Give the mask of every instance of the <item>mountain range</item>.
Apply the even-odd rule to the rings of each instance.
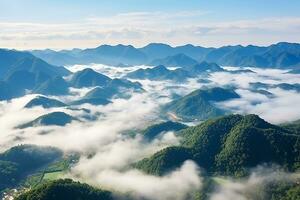
[[[46,50],[39,50],[31,51],[34,55],[45,60],[50,63],[56,65],[88,64],[93,63],[101,63],[111,65],[138,65],[145,64],[173,66],[189,66],[201,61],[213,62],[223,66],[259,67],[284,68],[291,68],[295,69],[300,67],[300,44],[294,43],[282,42],[268,46],[256,46],[252,45],[244,46],[239,45],[233,46],[225,46],[218,48],[208,48],[199,46],[195,46],[190,44],[182,46],[172,47],[168,45],[159,43],[153,43],[141,48],[136,48],[130,45],[115,45],[117,46],[104,45],[94,48],[81,50],[77,49],[60,51]]]

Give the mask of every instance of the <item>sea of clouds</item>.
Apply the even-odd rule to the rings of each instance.
[[[253,82],[260,82],[272,84],[285,83],[299,83],[300,75],[287,74],[285,70],[259,69],[252,68],[255,73],[245,73],[235,74],[227,72],[212,73],[206,79],[211,80],[207,85],[192,78],[185,83],[175,83],[171,81],[158,81],[138,80],[147,92],[141,93],[133,93],[130,99],[114,99],[111,104],[103,106],[81,105],[78,109],[58,108],[45,109],[40,107],[25,109],[24,106],[37,95],[28,95],[8,101],[0,101],[0,152],[19,144],[32,144],[54,146],[68,152],[76,151],[82,155],[79,161],[67,176],[95,185],[100,186],[123,193],[131,193],[133,197],[150,199],[167,200],[171,199],[180,200],[186,199],[192,191],[201,190],[203,183],[201,171],[193,161],[186,161],[180,168],[162,177],[151,176],[130,168],[130,165],[168,146],[180,144],[180,138],[170,131],[160,138],[150,142],[145,142],[140,135],[132,136],[125,133],[132,131],[137,133],[151,124],[161,121],[159,107],[172,100],[172,95],[185,95],[194,90],[206,86],[234,86],[241,98],[216,104],[230,112],[243,114],[252,113],[257,114],[266,120],[276,124],[300,119],[300,93],[275,88],[268,90],[274,95],[270,97],[252,91],[249,84]],[[220,186],[211,196],[211,200],[244,199],[249,187],[259,183],[261,184],[275,175],[270,172],[257,176],[257,171],[246,180],[239,181],[228,179],[226,183]],[[63,111],[81,120],[75,121],[63,127],[52,126],[42,127],[32,127],[20,130],[17,126],[30,121],[44,114],[55,111]],[[69,69],[74,72],[85,68],[90,67],[113,78],[119,78],[127,73],[139,68],[144,68],[148,66],[140,66],[120,68],[96,64],[86,66],[80,65],[70,66]],[[91,88],[76,89],[72,87],[70,96],[53,97],[66,102],[78,99],[88,92]],[[96,120],[86,120],[86,111],[80,108],[90,109],[89,115],[95,116]],[[231,70],[237,68],[226,68]]]

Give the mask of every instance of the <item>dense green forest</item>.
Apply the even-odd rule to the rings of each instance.
[[[188,128],[183,130],[178,133],[182,136],[182,145],[175,147],[169,147],[158,152],[149,158],[148,157],[135,164],[137,168],[151,174],[161,175],[173,169],[178,167],[186,160],[194,160],[200,166],[205,169],[208,173],[226,175],[243,176],[247,174],[247,169],[252,168],[260,164],[276,163],[288,170],[293,171],[300,168],[300,137],[292,131],[278,126],[273,125],[254,115],[240,116],[242,115],[231,115],[207,121],[197,126]]]
[[[75,200],[109,200],[113,199],[111,192],[105,190],[99,189],[94,188],[88,185],[73,181],[70,179],[60,179],[60,180],[49,182],[41,185],[17,197],[16,200],[68,200],[66,199]]]

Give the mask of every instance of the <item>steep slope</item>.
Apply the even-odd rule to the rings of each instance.
[[[180,81],[184,81],[188,78],[190,78],[192,77],[189,73],[188,71],[182,69],[170,70],[165,67],[166,66],[160,65],[153,68],[139,69],[135,71],[129,73],[124,77],[128,78],[137,79],[160,80],[165,80]]]
[[[65,199],[80,200],[82,199],[87,200],[112,200],[112,193],[108,191],[100,189],[93,188],[93,187],[86,184],[81,184],[83,183],[73,181],[70,179],[62,179],[46,183],[28,191],[16,198],[16,200],[29,200],[27,199],[34,200],[67,200]]]
[[[114,46],[106,45],[102,45],[96,48],[92,49],[86,49],[81,51],[78,57],[81,59],[78,59],[79,63],[100,63],[112,65],[117,65],[121,63],[126,64],[132,65],[137,64],[142,64],[146,62],[147,58],[147,56],[143,53],[137,49],[130,45],[120,45],[122,44]]]
[[[167,67],[183,67],[181,68],[190,67],[196,65],[198,62],[192,58],[183,54],[176,54],[178,55],[171,56],[165,57],[167,58],[152,60],[154,61],[150,62],[150,65],[155,66],[159,65],[163,65]]]
[[[40,106],[44,108],[62,107],[68,106],[66,104],[58,100],[45,97],[41,96],[38,96],[28,102],[24,107],[27,108],[32,108],[38,106]]]
[[[190,75],[197,75],[203,73],[216,72],[220,72],[225,71],[225,70],[215,63],[210,63],[204,61],[204,62],[199,63],[199,64],[189,66],[184,69],[190,73]]]
[[[255,115],[248,115],[246,116],[236,115],[227,116],[207,121],[197,126],[184,129],[180,134],[183,138],[182,145],[177,147],[170,147],[160,151],[152,156],[137,163],[136,167],[149,173],[161,175],[179,166],[186,160],[190,159],[195,161],[198,165],[202,167],[209,173],[215,173],[223,175],[229,175],[242,176],[246,174],[249,168],[254,167],[260,164],[269,163],[276,163],[290,170],[294,170],[300,167],[300,153],[299,149],[300,145],[300,139],[299,135],[294,134],[280,127],[270,124],[262,119]]]
[[[35,88],[34,88],[32,92],[37,94],[50,95],[55,95],[59,96],[60,95],[64,95],[68,94],[69,90],[69,85],[63,78],[59,77],[55,77],[39,85]]]
[[[204,120],[225,114],[225,111],[218,108],[212,102],[217,102],[224,101],[235,98],[239,98],[239,95],[231,89],[227,89],[216,87],[217,88],[200,89],[193,92],[183,97],[173,101],[164,107],[165,111],[173,113],[184,120]]]
[[[203,62],[198,64],[186,66],[185,68],[180,68],[173,70],[167,69],[164,65],[160,65],[152,68],[140,69],[134,71],[129,73],[125,76],[126,78],[139,79],[160,80],[170,80],[180,82],[185,81],[190,78],[196,77],[200,75],[206,75],[211,72],[219,72],[226,71],[218,65],[214,63],[211,63]]]
[[[251,45],[245,46],[238,45],[234,46],[225,46],[218,48],[206,48],[198,46],[194,46],[189,44],[184,46],[172,47],[168,45],[159,43],[153,43],[141,48],[136,48],[132,46],[120,45],[113,46],[107,45],[103,45],[96,48],[81,50],[67,50],[55,52],[47,50],[43,51],[34,51],[33,53],[43,59],[48,59],[46,60],[53,64],[80,64],[98,63],[114,65],[118,66],[120,63],[132,65],[143,64],[147,64],[153,60],[162,59],[175,56],[178,54],[183,54],[199,62],[203,61],[216,63],[220,65],[264,67],[281,68],[299,68],[300,64],[300,44],[294,43],[281,42],[279,43],[264,47]],[[177,61],[173,62],[169,63],[176,66]]]
[[[176,122],[171,121],[168,121],[152,125],[148,127],[142,133],[143,137],[147,140],[150,141],[154,139],[162,133],[164,132],[173,131],[179,131],[183,129],[187,128],[187,126],[183,124]]]
[[[21,96],[25,94],[25,90],[32,90],[47,81],[55,77],[60,77],[71,74],[66,68],[51,65],[40,59],[35,57],[31,53],[10,50],[6,50],[0,49],[0,56],[1,72],[0,79],[6,84],[2,84],[0,92],[5,94],[1,95],[4,100],[7,100],[12,98]],[[8,92],[11,95],[7,95]]]
[[[21,129],[25,128],[37,126],[49,126],[53,125],[58,126],[64,126],[69,123],[70,123],[74,120],[78,120],[77,119],[63,112],[53,112],[41,116],[32,121],[16,127]]]
[[[22,91],[14,91],[12,86],[6,82],[2,81],[0,81],[0,98],[1,102],[3,100],[7,100],[13,98],[14,96],[18,96],[22,94]]]
[[[12,187],[17,185],[20,181],[30,173],[31,173],[50,163],[54,162],[56,160],[61,158],[63,153],[59,150],[55,148],[49,147],[42,147],[31,145],[20,145],[12,148],[0,154],[0,191],[6,188]]]
[[[133,92],[142,92],[143,90],[141,84],[137,82],[132,82],[125,79],[113,79],[104,87],[97,87],[88,92],[83,98],[84,99],[110,99],[114,97],[125,98],[131,97],[130,96],[132,91]]]
[[[77,88],[86,87],[100,86],[104,86],[108,84],[109,80],[110,81],[112,80],[108,77],[102,74],[98,73],[93,70],[89,68],[87,68],[83,70],[75,73],[76,74],[73,74],[71,79],[70,81],[70,85]]]

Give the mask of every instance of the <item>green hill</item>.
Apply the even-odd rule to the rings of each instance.
[[[23,194],[22,194],[15,199],[18,200],[68,200],[66,199],[75,200],[109,200],[113,199],[111,192],[105,190],[93,188],[93,187],[86,184],[83,184],[79,182],[75,182],[70,179],[59,179],[61,180],[54,181],[38,186]]]
[[[58,159],[62,157],[62,152],[56,148],[48,147],[40,147],[32,145],[21,145],[12,148],[0,154],[0,191],[6,188],[15,186],[24,178],[30,173],[31,173],[50,163],[51,163]]]
[[[289,170],[294,170],[300,167],[300,136],[295,134],[289,130],[284,129],[278,126],[273,125],[267,122],[255,115],[248,115],[244,116],[238,115],[230,115],[223,117],[206,121],[197,126],[185,129],[179,133],[183,137],[181,146],[167,148],[137,163],[135,166],[140,169],[149,173],[161,175],[171,170],[180,166],[184,161],[189,159],[194,161],[209,173],[214,173],[224,175],[244,176],[248,171],[248,169],[264,163],[275,163]]]
[[[74,120],[78,120],[77,119],[63,112],[53,112],[41,116],[35,119],[34,120],[19,126],[17,128],[23,129],[24,128],[36,126],[52,126],[50,125],[59,126],[64,126],[69,123],[70,123]]]
[[[151,140],[155,139],[158,135],[164,132],[173,131],[177,131],[181,130],[185,128],[187,128],[187,126],[183,124],[177,122],[167,121],[165,122],[164,122],[150,126],[142,132],[143,136],[146,140]]]
[[[239,95],[232,89],[227,89],[216,87],[215,88],[201,89],[195,91],[183,97],[173,101],[168,104],[164,109],[168,112],[174,113],[178,117],[184,120],[204,120],[226,114],[225,111],[216,107],[213,102],[218,102],[228,100],[235,98],[239,98]]]

